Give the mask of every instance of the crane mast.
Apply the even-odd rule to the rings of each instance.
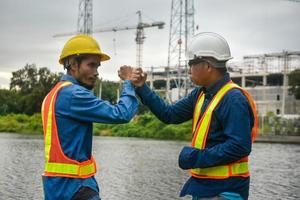
[[[162,29],[164,27],[165,23],[160,21],[150,23],[146,23],[142,22],[142,18],[141,11],[137,11],[138,17],[138,24],[134,26],[120,26],[112,27],[97,29],[94,30],[93,33],[106,32],[114,32],[127,30],[131,30],[136,29],[136,36],[135,40],[136,44],[136,66],[138,67],[142,67],[142,60],[143,48],[143,44],[145,40],[144,28],[158,27],[158,29]]]
[[[142,67],[143,63],[142,64],[143,56],[142,58],[143,50],[143,44],[145,40],[144,28],[158,27],[158,29],[162,29],[164,27],[165,23],[160,21],[150,23],[146,23],[142,22],[142,15],[141,11],[137,11],[138,17],[138,24],[133,26],[121,26],[109,27],[97,29],[93,29],[92,26],[93,22],[92,17],[92,11],[93,7],[92,0],[80,0],[79,3],[79,9],[78,24],[77,31],[70,32],[66,33],[56,34],[52,37],[61,37],[74,35],[79,34],[85,34],[89,35],[93,33],[106,32],[114,32],[126,30],[131,30],[136,29],[136,35],[135,39],[136,45],[136,66],[138,67]]]
[[[146,23],[142,22],[142,18],[141,11],[137,11],[138,17],[138,24],[134,26],[122,26],[110,27],[106,28],[96,29],[93,31],[94,33],[103,32],[114,32],[127,30],[131,30],[136,29],[136,36],[135,40],[136,44],[136,65],[137,67],[141,67],[143,66],[142,62],[143,58],[142,59],[143,51],[143,44],[145,40],[144,28],[158,27],[158,29],[162,29],[164,27],[165,23],[160,21],[150,23]]]
[[[136,67],[142,67],[142,59],[143,45],[145,37],[144,31],[144,27],[142,22],[141,11],[137,11],[137,12],[139,19],[136,34],[136,40],[135,38],[136,44]]]

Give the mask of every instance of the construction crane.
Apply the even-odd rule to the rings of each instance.
[[[142,22],[142,15],[141,11],[137,11],[138,17],[138,23],[137,25],[129,26],[119,26],[104,28],[95,29],[90,33],[110,32],[114,32],[126,30],[131,30],[136,29],[136,39],[135,37],[136,45],[136,66],[138,67],[142,67],[142,60],[143,44],[145,40],[144,28],[157,27],[159,28],[157,29],[161,29],[164,27],[165,23],[160,21],[150,23],[146,23]],[[78,32],[69,32],[71,33],[67,33],[57,34],[52,37],[60,37],[74,35],[78,34]]]
[[[146,23],[142,22],[142,16],[141,11],[137,11],[138,17],[138,23],[137,25],[129,26],[119,26],[106,28],[96,29],[92,32],[94,33],[103,32],[115,32],[119,31],[136,29],[136,36],[135,41],[137,46],[136,47],[136,66],[141,67],[142,67],[142,60],[143,44],[145,39],[144,28],[157,27],[159,28],[157,29],[161,29],[164,27],[165,23],[160,21],[150,23]]]

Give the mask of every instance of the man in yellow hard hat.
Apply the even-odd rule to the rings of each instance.
[[[123,89],[118,103],[113,105],[94,96],[91,90],[94,86],[98,76],[98,68],[102,62],[111,59],[108,55],[102,52],[99,45],[95,39],[87,35],[77,35],[69,40],[65,45],[60,55],[59,62],[67,70],[67,74],[62,77],[60,82],[50,91],[43,101],[42,112],[45,146],[45,170],[43,176],[43,183],[45,199],[49,200],[53,200],[57,199],[62,200],[99,200],[99,188],[94,176],[96,172],[96,163],[92,155],[92,132],[93,122],[104,123],[125,123],[130,121],[137,111],[138,103],[132,83],[132,75],[130,67],[124,66],[120,68],[120,77],[124,82]]]

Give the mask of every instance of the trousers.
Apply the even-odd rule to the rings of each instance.
[[[225,198],[220,196],[217,196],[213,197],[202,198],[198,197],[193,197],[192,200],[228,200]]]
[[[72,198],[71,200],[101,200],[99,196],[98,192],[97,192],[92,189],[88,187],[81,187],[75,194]]]

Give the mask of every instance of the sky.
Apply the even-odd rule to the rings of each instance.
[[[195,24],[200,28],[195,32],[215,32],[220,34],[228,41],[234,61],[240,61],[244,55],[259,54],[275,52],[279,52],[283,50],[300,51],[300,0],[194,0],[195,12]],[[22,68],[27,64],[34,64],[38,67],[46,67],[55,72],[63,72],[63,68],[58,62],[58,58],[65,42],[72,36],[56,38],[52,36],[58,33],[77,31],[78,0],[0,0],[0,88],[8,88],[12,72]],[[171,0],[93,0],[93,24],[94,28],[137,25],[138,20],[136,11],[141,9],[144,22],[162,21],[166,23],[165,29],[149,28],[145,29],[146,37],[143,48],[143,67],[146,69],[152,67],[167,66],[171,4]],[[125,64],[135,66],[136,58],[135,30],[103,33],[96,33],[92,35],[100,44],[102,51],[110,55],[112,59],[103,63],[99,70],[101,79],[110,80],[118,80],[117,71],[120,66]]]

